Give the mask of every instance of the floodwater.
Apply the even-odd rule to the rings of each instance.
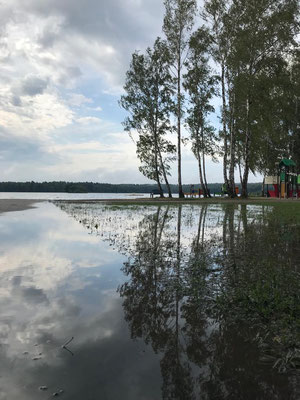
[[[0,215],[0,400],[50,399],[54,396],[64,399],[154,400],[165,399],[295,400],[300,398],[300,383],[297,365],[297,332],[293,325],[300,312],[293,302],[299,292],[299,224],[287,220],[271,206],[219,205],[162,207],[130,206],[107,206],[103,204],[40,203],[36,209]],[[249,297],[252,308],[244,305],[244,292]],[[285,295],[285,305],[281,304],[279,294]],[[268,309],[272,295],[272,312]]]

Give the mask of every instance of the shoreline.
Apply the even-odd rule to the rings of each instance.
[[[36,208],[36,203],[44,202],[59,203],[92,204],[102,203],[110,205],[142,205],[146,206],[161,205],[173,205],[192,204],[196,205],[207,204],[254,204],[261,205],[284,204],[300,204],[300,199],[281,199],[273,198],[251,197],[247,199],[235,198],[237,199],[223,198],[187,198],[183,199],[175,198],[153,198],[135,198],[127,199],[129,198],[119,199],[72,199],[64,200],[20,199],[0,199],[0,215],[7,212],[24,211],[28,209]]]
[[[24,211],[24,210],[36,208],[35,203],[41,202],[44,200],[39,200],[19,199],[0,199],[0,215],[3,213],[19,211]]]
[[[250,197],[246,199],[240,198],[230,199],[232,198],[217,198],[213,197],[211,198],[186,198],[182,199],[178,198],[152,198],[120,199],[90,199],[58,200],[51,200],[51,202],[56,203],[73,203],[82,204],[86,203],[89,204],[100,203],[126,205],[143,205],[178,204],[193,204],[197,205],[206,204],[222,204],[226,203],[237,204],[294,204],[300,204],[300,199],[286,199],[272,198],[254,197]]]

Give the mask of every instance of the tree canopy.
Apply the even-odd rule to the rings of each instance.
[[[299,8],[299,0],[205,0],[196,24],[197,7],[195,0],[165,0],[165,11],[163,29],[165,40],[156,41],[153,50],[147,49],[146,54],[134,53],[132,61],[149,64],[163,58],[163,68],[156,77],[151,68],[144,66],[145,86],[148,91],[146,97],[140,94],[135,98],[132,94],[136,89],[135,79],[141,84],[141,68],[134,70],[132,63],[127,74],[127,80],[124,88],[131,103],[130,107],[121,100],[121,104],[133,115],[135,108],[143,102],[143,113],[125,120],[125,130],[129,128],[139,131],[143,125],[143,132],[137,145],[137,153],[141,161],[141,171],[160,185],[159,177],[167,175],[170,170],[170,164],[177,150],[177,170],[179,194],[183,195],[181,175],[181,146],[188,140],[182,136],[182,121],[188,129],[190,148],[198,160],[199,178],[205,194],[206,178],[205,156],[216,160],[223,159],[223,174],[225,186],[232,197],[236,196],[236,177],[238,172],[244,198],[248,195],[249,173],[266,175],[274,173],[281,158],[294,158],[300,170],[299,98],[300,86]],[[147,128],[147,135],[144,128],[151,119],[158,122],[158,128]],[[220,116],[221,128],[210,120],[213,113]],[[159,81],[159,92],[151,91],[157,81]],[[156,98],[161,98],[160,106],[155,108]],[[170,139],[170,132],[175,132],[178,138]],[[160,159],[160,151],[166,154],[164,162]],[[222,103],[220,110],[212,105]],[[164,140],[167,131],[168,142]]]

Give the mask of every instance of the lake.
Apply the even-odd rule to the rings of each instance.
[[[150,193],[62,193],[36,192],[0,192],[0,199],[22,199],[45,200],[84,200],[121,199],[148,198],[150,197]]]
[[[258,205],[218,204],[167,206],[84,204],[59,202],[55,203],[38,203],[35,209],[0,215],[0,355],[0,400],[50,399],[54,396],[64,399],[154,400],[159,399],[228,399],[295,400],[300,398],[299,358],[300,284],[300,242],[299,205]]]

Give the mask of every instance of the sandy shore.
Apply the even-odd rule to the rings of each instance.
[[[3,213],[7,212],[20,211],[32,208],[35,208],[34,204],[38,202],[39,202],[39,200],[35,200],[17,199],[0,199],[0,214]]]

